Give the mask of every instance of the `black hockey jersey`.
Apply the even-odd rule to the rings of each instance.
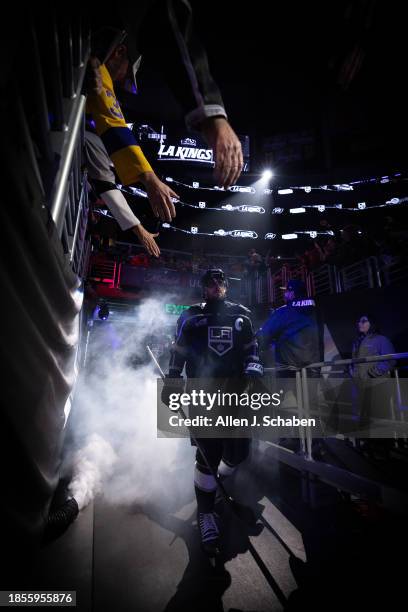
[[[187,378],[207,378],[239,377],[244,374],[253,375],[262,375],[263,369],[259,361],[258,346],[253,329],[249,310],[241,305],[226,301],[215,301],[193,305],[182,313],[178,321],[176,335],[172,348],[169,370],[169,377],[180,377],[185,364]]]

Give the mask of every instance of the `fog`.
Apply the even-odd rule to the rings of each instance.
[[[152,334],[162,334],[169,322],[168,316],[163,311],[164,297],[160,300],[148,299],[138,307],[133,316],[114,313],[104,322],[97,322],[90,329],[86,361],[77,386],[71,418],[72,442],[66,453],[64,470],[72,475],[69,488],[82,510],[96,494],[102,493],[109,502],[120,504],[139,504],[157,502],[162,497],[193,499],[193,483],[194,451],[188,439],[157,438],[156,421],[156,393],[158,373],[147,352],[146,346],[152,339]],[[173,333],[177,321],[174,316]]]

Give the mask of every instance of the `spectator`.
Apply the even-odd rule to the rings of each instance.
[[[241,143],[228,122],[220,93],[209,72],[205,52],[196,39],[192,27],[191,7],[187,1],[179,2],[175,0],[168,2],[146,2],[143,10],[121,5],[123,21],[132,26],[131,35],[122,29],[104,28],[93,35],[92,55],[90,66],[88,108],[95,120],[97,132],[101,137],[123,184],[130,184],[137,181],[144,185],[154,214],[163,221],[169,222],[176,215],[172,199],[179,197],[155,175],[143,154],[133,134],[127,127],[113,88],[113,80],[130,91],[137,92],[135,74],[141,59],[136,47],[149,56],[153,61],[157,60],[160,68],[186,112],[186,121],[189,127],[200,129],[214,151],[215,163],[215,175],[220,186],[227,187],[235,182],[241,173],[243,162]],[[150,34],[149,19],[154,20],[156,36],[160,31],[161,44],[166,46],[166,53],[158,53],[156,42]]]
[[[160,250],[155,241],[158,235],[148,232],[133,212],[123,194],[116,186],[116,180],[108,155],[101,139],[95,134],[87,130],[85,133],[85,148],[86,164],[88,172],[88,178],[95,191],[100,197],[99,201],[103,206],[107,206],[122,231],[131,230],[149,254],[158,257]]]
[[[357,323],[358,329],[358,336],[353,345],[352,354],[352,358],[359,358],[383,355],[384,354],[391,354],[395,352],[394,348],[390,340],[385,336],[381,334],[373,316],[364,315],[359,318]],[[392,361],[382,361],[374,363],[363,363],[352,366],[351,373],[354,379],[359,380],[363,380],[385,376],[389,376],[391,370],[396,363]]]
[[[306,288],[303,282],[297,279],[288,280],[287,286],[283,288],[286,305],[276,309],[256,334],[262,348],[273,342],[275,344],[276,362],[282,365],[300,367],[320,361],[320,348],[315,303],[313,299],[307,298]]]
[[[196,35],[194,28],[192,8],[188,0],[145,0],[142,10],[137,4],[123,3],[119,7],[122,14],[122,27],[128,30],[133,42],[144,58],[148,58],[149,62],[167,83],[183,111],[187,128],[200,131],[214,153],[215,162],[214,175],[218,185],[226,188],[237,181],[241,173],[243,165],[242,147],[239,140],[229,123],[220,91],[210,72],[206,52]]]
[[[193,253],[191,265],[193,274],[198,274],[199,272],[200,259],[198,254],[196,253],[197,252]]]
[[[370,417],[375,415],[380,402],[381,412],[389,403],[390,397],[383,393],[378,383],[390,376],[391,371],[395,364],[394,360],[388,360],[368,363],[352,364],[349,370],[354,382],[353,393],[353,418],[359,422],[361,430],[370,426]],[[365,314],[357,320],[358,336],[352,347],[352,358],[363,358],[391,354],[395,352],[393,345],[387,337],[381,334],[373,316]]]
[[[288,378],[293,378],[295,374],[294,369],[299,368],[321,361],[320,342],[315,303],[313,299],[307,297],[305,284],[299,279],[288,280],[287,286],[282,287],[286,304],[273,312],[259,330],[256,335],[261,349],[266,349],[272,345],[275,350],[275,364],[284,368],[288,366],[291,367],[277,372],[277,377]],[[280,443],[295,450],[299,450],[299,439],[281,439]],[[317,377],[319,370],[309,370],[309,376]],[[314,394],[311,389],[310,401],[314,402]],[[291,391],[295,391],[293,385]]]
[[[279,270],[282,266],[282,262],[280,258],[276,257],[272,254],[271,250],[268,250],[265,260],[265,263],[266,267],[270,269],[272,274],[273,273]]]
[[[332,264],[334,264],[336,260],[337,243],[334,237],[329,237],[329,238],[323,248],[323,260],[322,258],[323,263]]]
[[[342,266],[346,266],[356,262],[370,255],[367,242],[362,236],[362,231],[358,226],[350,224],[344,227],[341,231],[341,241],[337,249],[336,260],[337,265]]]
[[[145,229],[131,210],[122,193],[117,189],[109,158],[113,161],[121,182],[126,185],[140,181],[145,187],[149,201],[154,213],[164,221],[171,221],[176,214],[172,198],[178,198],[178,195],[158,179],[142,152],[132,132],[128,129],[123,115],[115,96],[114,83],[116,87],[124,86],[129,73],[131,44],[126,34],[112,28],[105,28],[95,34],[92,41],[93,53],[104,62],[99,68],[100,82],[96,82],[93,90],[88,94],[87,111],[92,115],[96,128],[97,134],[86,131],[86,152],[89,175],[96,192],[109,208],[123,230],[132,229],[148,252],[157,257],[160,252],[155,240],[158,234],[152,234]]]
[[[264,265],[262,256],[258,253],[257,253],[255,249],[249,249],[248,254],[245,266],[247,271],[247,274],[250,275],[254,274],[255,272],[259,272],[265,269],[265,265]]]
[[[317,243],[313,243],[313,246],[306,251],[303,257],[304,263],[309,271],[317,268],[322,262],[322,251]]]

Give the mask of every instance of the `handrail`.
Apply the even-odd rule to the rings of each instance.
[[[301,453],[296,455],[280,452],[283,447],[275,444],[276,458],[300,470],[306,475],[305,486],[305,500],[308,500],[312,492],[312,484],[309,478],[309,473],[332,486],[361,494],[368,494],[371,498],[374,492],[378,495],[382,502],[388,505],[392,504],[392,499],[401,499],[401,492],[371,478],[366,478],[352,472],[348,472],[340,468],[316,461],[313,456],[313,441],[311,428],[308,424],[305,428],[299,428],[299,436],[301,447]],[[304,416],[308,418],[313,414],[311,410],[308,383],[307,369],[328,366],[348,365],[354,363],[371,363],[381,361],[399,360],[408,358],[408,352],[395,353],[361,358],[355,358],[318,362],[303,367],[287,366],[280,366],[264,369],[265,372],[282,371],[289,370],[296,371],[296,382],[297,410],[300,418]],[[394,427],[394,435],[397,436],[401,432],[405,437],[407,432],[407,421],[402,417],[398,420],[393,410],[391,419],[374,419],[373,422]],[[395,377],[397,401],[401,405],[401,396],[397,368],[395,368]],[[408,503],[408,499],[404,497],[405,503]]]
[[[61,235],[67,202],[65,195],[67,185],[67,181],[70,173],[72,161],[77,141],[80,126],[82,121],[85,108],[86,98],[82,94],[78,99],[75,108],[76,111],[71,129],[65,145],[62,157],[60,169],[56,181],[57,187],[51,205],[51,214],[60,235]]]
[[[291,365],[285,366],[282,365],[268,368],[264,368],[264,372],[279,371],[289,370],[290,371],[301,371],[302,369],[319,368],[328,366],[345,365],[364,363],[370,363],[380,361],[387,361],[408,358],[408,352],[401,353],[398,353],[374,356],[358,358],[351,358],[347,359],[317,362],[300,367]]]
[[[74,258],[77,240],[79,229],[81,218],[82,208],[83,210],[84,198],[85,190],[83,189],[81,193],[80,198],[75,226],[73,238],[71,248],[69,260],[71,264]]]
[[[308,369],[313,368],[317,368],[326,366],[341,365],[349,365],[353,363],[370,363],[380,361],[387,361],[408,358],[408,352],[404,352],[402,353],[397,353],[359,358],[354,358],[338,360],[328,361],[319,362],[306,365],[298,369],[300,370],[304,368]]]
[[[79,74],[76,92],[74,96],[75,100],[68,123],[67,136],[62,150],[60,166],[55,181],[55,187],[50,208],[51,214],[60,236],[63,228],[63,222],[66,210],[67,202],[65,197],[68,179],[70,172],[73,158],[80,128],[83,120],[86,101],[86,96],[81,93],[86,70],[82,69]],[[90,53],[90,49],[88,48],[80,67],[86,66]]]

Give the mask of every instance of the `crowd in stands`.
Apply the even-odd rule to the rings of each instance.
[[[325,264],[334,265],[341,268],[362,260],[370,256],[376,256],[385,265],[397,257],[408,257],[408,229],[400,226],[391,216],[387,216],[383,225],[377,229],[367,232],[357,225],[349,224],[337,232],[326,220],[322,220],[320,224],[322,231],[332,231],[333,235],[328,234],[320,235],[310,242],[310,246],[302,253],[295,253],[295,258],[297,265],[303,266],[309,271],[315,270]],[[245,264],[245,268],[248,274],[265,271],[269,268],[274,273],[280,269],[285,260],[274,256],[270,250],[264,257],[252,248],[248,253]]]
[[[130,256],[126,259],[128,264],[147,268],[164,268],[181,272],[199,273],[211,267],[222,267],[227,273],[234,274],[242,274],[245,272],[244,257],[225,257],[214,255],[205,255],[202,252],[186,253],[162,250],[161,254],[159,258],[149,258],[143,251]]]
[[[221,267],[228,273],[245,279],[257,273],[264,273],[269,269],[273,273],[278,272],[284,263],[293,266],[303,266],[310,272],[325,264],[334,265],[341,268],[372,256],[377,256],[384,266],[396,257],[406,257],[408,253],[408,230],[397,225],[393,217],[387,216],[382,227],[368,233],[359,226],[350,224],[339,230],[334,230],[327,221],[321,220],[321,228],[326,231],[333,230],[333,235],[318,235],[303,253],[295,252],[294,256],[286,258],[274,255],[272,248],[264,255],[251,248],[246,255],[225,257],[227,256],[206,254],[202,251],[188,253],[163,249],[159,258],[151,258],[140,247],[128,245],[121,253],[121,260],[133,266],[148,268],[158,268],[198,274],[210,267]],[[114,241],[109,241],[113,246],[108,249],[114,254],[119,254]]]
[[[169,270],[175,270],[181,272],[199,273],[206,270],[211,267],[219,267],[229,274],[240,275],[241,278],[250,276],[255,272],[264,272],[270,267],[272,271],[276,271],[281,268],[283,264],[289,262],[296,263],[296,258],[284,258],[273,256],[269,251],[265,257],[258,253],[255,249],[251,249],[246,256],[226,256],[206,254],[202,252],[184,253],[182,252],[162,250],[161,254],[159,258],[150,258],[142,251],[127,257],[127,263],[133,266],[149,268],[158,268],[163,267]]]
[[[340,268],[350,265],[371,256],[375,256],[379,258],[382,264],[386,264],[398,257],[406,257],[408,253],[408,228],[398,227],[392,216],[386,216],[383,225],[375,230],[365,231],[358,225],[350,224],[332,235],[319,236],[302,255],[297,255],[300,264],[305,266],[309,270],[315,270],[323,264],[335,265]],[[325,229],[333,229],[325,221]]]

